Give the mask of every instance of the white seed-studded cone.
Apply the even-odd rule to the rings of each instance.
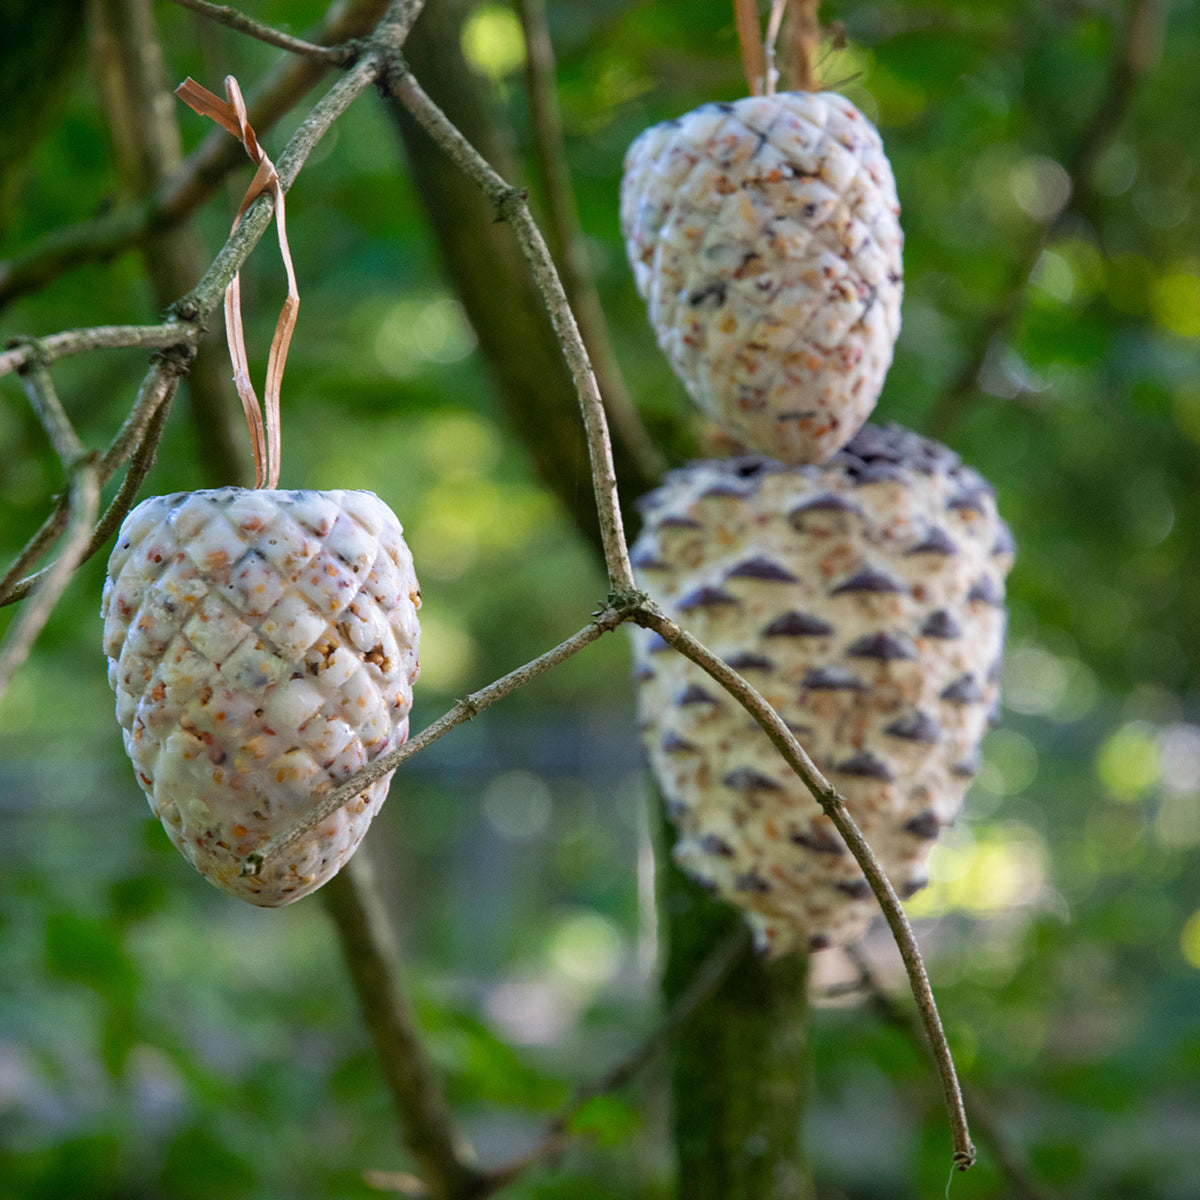
[[[868,418],[881,391],[900,326],[903,241],[894,179],[877,130],[850,101],[836,94],[799,92],[710,104],[644,132],[627,151],[621,190],[621,222],[631,265],[660,346],[696,404],[748,448],[793,465],[825,460],[842,446]]]
[[[278,491],[229,488],[149,498],[129,513],[117,537],[103,594],[104,646],[124,739],[139,783],[175,846],[213,884],[250,903],[267,907],[285,905],[319,888],[349,859],[387,794],[390,774],[263,864],[259,875],[242,875],[245,857],[291,827],[319,799],[368,763],[405,741],[418,662],[420,592],[397,518],[377,496],[363,491]]]
[[[1005,627],[1004,580],[1012,562],[1012,542],[987,483],[946,448],[899,428],[867,426],[826,465],[791,467],[759,457],[699,462],[674,473],[644,501],[645,525],[631,552],[640,583],[667,613],[745,676],[767,698],[840,793],[901,897],[925,883],[927,857],[940,829],[955,818],[976,768],[980,742],[999,703],[999,673]],[[686,871],[746,911],[760,945],[774,954],[849,942],[862,933],[877,907],[865,878],[827,817],[748,714],[705,674],[647,630],[634,631],[641,720],[648,756],[678,832],[675,855]]]

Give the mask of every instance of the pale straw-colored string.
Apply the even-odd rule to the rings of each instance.
[[[248,120],[242,94],[234,76],[225,77],[226,101],[219,98],[189,77],[176,89],[176,95],[200,115],[209,117],[239,139],[258,168],[235,216],[233,230],[254,199],[268,190],[273,198],[280,250],[288,280],[288,294],[281,311],[270,349],[262,407],[250,379],[242,322],[240,296],[240,274],[235,274],[225,292],[225,324],[235,383],[250,430],[256,470],[256,487],[274,488],[278,486],[281,459],[280,392],[284,368],[299,306],[299,294],[286,234],[283,190],[275,167],[258,142]]]

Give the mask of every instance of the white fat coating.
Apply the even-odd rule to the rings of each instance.
[[[104,646],[124,739],[140,785],[175,846],[210,882],[242,899],[265,908],[288,904],[320,887],[349,859],[388,793],[389,774],[267,863],[257,877],[240,874],[244,860],[357,770],[405,741],[418,664],[420,592],[400,523],[378,496],[362,491],[280,491],[225,488],[146,499],[127,516],[118,535],[103,594]]]
[[[878,132],[850,101],[837,94],[799,92],[711,105],[645,131],[627,151],[621,191],[621,221],[629,259],[659,344],[696,404],[750,449],[792,464],[823,461],[845,444],[871,413],[880,394],[900,328],[903,242],[895,184]]]
[[[959,813],[999,691],[998,677],[1005,629],[1004,580],[1012,562],[1012,543],[987,483],[946,449],[894,426],[881,430],[868,424],[844,451],[822,466],[791,467],[761,458],[699,462],[673,474],[642,503],[647,521],[631,552],[640,583],[670,616],[736,668],[765,695],[840,793],[902,896],[921,886],[936,833]],[[852,941],[878,909],[855,862],[810,794],[744,710],[703,672],[645,630],[634,632],[643,740],[679,835],[675,854],[685,869],[746,911],[760,943],[772,953]]]

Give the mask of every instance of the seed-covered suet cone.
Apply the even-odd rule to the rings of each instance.
[[[621,193],[621,220],[630,262],[660,346],[695,402],[748,448],[791,464],[823,461],[848,441],[870,414],[880,394],[900,327],[903,241],[894,179],[877,130],[850,101],[834,93],[794,92],[708,105],[645,131],[627,151]]]
[[[698,462],[673,473],[644,502],[645,526],[632,551],[640,582],[665,611],[746,677],[768,699],[842,796],[901,897],[925,883],[927,857],[939,831],[958,814],[990,719],[997,709],[1005,623],[1004,584],[1014,550],[988,484],[948,449],[895,426],[867,426],[826,465],[791,467],[760,457]],[[846,943],[861,934],[877,907],[863,874],[827,817],[745,710],[704,673],[649,632],[636,630],[636,662],[644,743],[678,833],[675,854],[683,869],[746,911],[760,945],[773,954]]]
[[[270,908],[287,904],[319,888],[349,859],[388,792],[388,775],[262,865],[259,875],[242,874],[245,857],[293,825],[318,800],[372,760],[405,741],[418,662],[420,592],[397,517],[371,492],[250,490],[229,488],[149,498],[131,512],[119,531],[103,595],[104,646],[121,726],[137,779],[175,846],[213,884],[250,903]]]

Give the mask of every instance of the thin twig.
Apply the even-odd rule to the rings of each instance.
[[[772,0],[763,42],[764,64],[764,89],[767,96],[775,95],[780,75],[776,62],[778,39],[785,11],[788,6],[788,0]]]
[[[171,400],[187,367],[188,355],[163,354],[150,369],[144,381],[133,409],[100,461],[97,474],[98,485],[102,487],[128,458],[134,462],[120,490],[99,522],[76,566],[87,560],[104,544],[131,507],[137,491],[152,463]],[[22,600],[57,567],[55,563],[32,575],[24,574],[53,543],[66,524],[69,506],[69,493],[59,498],[54,509],[19,554],[0,582],[0,607]]]
[[[333,66],[345,65],[353,56],[354,48],[346,46],[325,46],[316,44],[275,29],[246,15],[240,11],[227,6],[211,3],[206,0],[173,0],[176,4],[199,14],[211,20],[273,46]]]
[[[526,86],[532,119],[533,149],[544,184],[548,223],[547,238],[562,273],[563,284],[593,364],[599,389],[615,433],[648,487],[660,477],[667,463],[643,425],[618,363],[597,290],[580,224],[566,153],[561,114],[557,98],[554,51],[548,27],[545,0],[517,0],[526,44]]]
[[[485,687],[469,695],[403,745],[376,759],[336,789],[320,799],[301,820],[284,832],[269,840],[256,852],[247,857],[243,870],[244,874],[258,874],[264,862],[279,853],[309,830],[319,825],[376,781],[391,773],[403,763],[459,725],[469,721],[490,706],[569,658],[625,620],[625,614],[607,606],[595,615],[591,622],[562,643]]]
[[[734,13],[744,75],[751,95],[762,95],[766,69],[764,50],[756,0],[733,0]]]
[[[625,595],[636,591],[617,495],[615,471],[604,408],[588,354],[549,250],[531,215],[525,194],[507,183],[473,147],[433,101],[402,63],[388,78],[390,94],[398,98],[449,158],[471,178],[495,207],[498,215],[510,224],[542,294],[574,381],[585,427],[595,499],[610,586],[614,593]]]
[[[623,1087],[658,1055],[678,1030],[687,1023],[699,1007],[716,992],[752,943],[748,926],[740,924],[731,934],[715,946],[701,963],[687,988],[676,1000],[662,1021],[632,1052],[597,1079],[578,1088],[569,1103],[548,1125],[541,1142],[519,1157],[487,1172],[488,1194],[494,1193],[531,1167],[559,1153],[572,1138],[571,1125],[589,1102],[597,1097],[611,1094]]]
[[[975,1160],[958,1079],[920,951],[899,899],[874,853],[846,808],[845,801],[817,768],[785,722],[751,684],[651,604],[639,606],[631,616],[638,624],[655,631],[670,645],[714,678],[755,719],[831,820],[866,877],[882,909],[905,964],[912,989],[934,1054],[949,1118],[953,1142],[953,1162],[961,1171],[969,1168]]]
[[[999,1123],[993,1110],[977,1087],[964,1085],[964,1102],[974,1127],[991,1150],[997,1166],[1008,1180],[1017,1200],[1059,1200],[1058,1193],[1037,1176],[1020,1147],[1016,1145]],[[928,1052],[929,1046],[919,1022],[886,990],[857,946],[846,947],[846,953],[859,972],[860,980],[849,987],[859,990],[865,988],[871,1004],[886,1022],[904,1033],[913,1044],[923,1052]]]
[[[240,162],[240,149],[218,131],[206,138],[176,173],[144,200],[95,219],[49,233],[19,255],[0,265],[0,308],[82,263],[107,260],[147,239],[155,233],[181,224],[202,206]],[[310,59],[288,59],[266,77],[248,103],[248,116],[261,134],[292,109],[329,68]],[[387,0],[351,0],[350,4],[334,3],[313,39],[335,44],[370,33],[387,5]],[[405,10],[397,19],[410,25],[415,15]]]
[[[87,543],[98,506],[99,491],[97,462],[94,453],[77,460],[71,473],[69,513],[62,552],[51,568],[46,572],[32,598],[10,628],[0,651],[0,697],[2,697],[13,674],[24,663],[33,644],[77,567]]]
[[[788,20],[787,39],[787,65],[791,86],[799,90],[818,91],[820,86],[816,65],[820,39],[820,29],[818,15],[820,0],[794,0]]]
[[[45,363],[102,348],[136,348],[151,349],[194,344],[198,340],[200,332],[197,326],[177,321],[148,326],[98,326],[65,331],[37,339],[10,339],[10,348],[0,353],[0,377],[21,369],[35,358]]]
[[[62,405],[45,364],[34,358],[22,372],[22,380],[31,405],[41,424],[53,449],[67,472],[71,471],[76,460],[85,454],[84,448]]]
[[[23,381],[30,401],[69,479],[68,517],[63,551],[35,592],[33,598],[10,628],[0,649],[0,697],[4,693],[13,674],[23,664],[75,569],[86,546],[99,503],[99,468],[96,454],[87,454],[60,402],[45,365],[34,360],[23,373]]]

